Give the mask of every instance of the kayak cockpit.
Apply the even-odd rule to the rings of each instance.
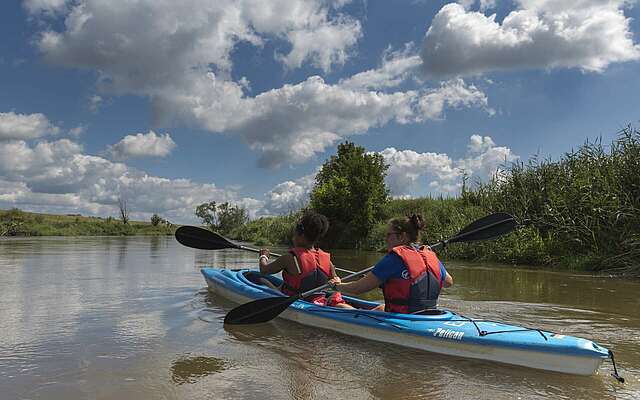
[[[263,274],[258,271],[252,270],[242,272],[242,276],[250,283],[257,286],[274,291],[280,295],[285,296],[279,291],[283,281],[276,276],[273,275]],[[381,303],[366,300],[351,296],[343,295],[343,299],[350,305],[356,309],[361,310],[371,310],[378,306]],[[447,314],[446,311],[438,309],[426,309],[411,314],[414,315],[441,316]],[[326,292],[318,292],[323,294]]]

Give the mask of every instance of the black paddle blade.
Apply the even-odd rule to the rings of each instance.
[[[178,242],[188,247],[205,250],[214,250],[238,247],[234,243],[230,242],[223,237],[213,232],[199,227],[191,226],[181,226],[176,230],[175,235]]]
[[[254,324],[267,322],[275,318],[294,302],[299,299],[297,295],[290,297],[273,297],[255,300],[241,305],[233,309],[225,316],[224,324]]]
[[[448,243],[468,242],[492,239],[510,232],[518,225],[512,215],[504,213],[494,213],[475,221],[464,228],[455,236],[448,240]]]

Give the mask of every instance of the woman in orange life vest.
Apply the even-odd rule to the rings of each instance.
[[[327,232],[329,224],[326,216],[311,212],[305,214],[297,224],[294,230],[292,239],[293,247],[285,254],[270,263],[268,261],[269,249],[260,249],[259,264],[260,272],[264,274],[276,274],[282,270],[283,284],[280,290],[285,294],[290,296],[307,291],[325,284],[331,279],[335,282],[340,282],[340,278],[336,274],[335,269],[330,260],[330,254],[315,247],[316,242]],[[326,295],[320,294],[310,296],[304,299],[319,305],[326,305],[344,308],[353,308],[342,299],[340,292],[330,292]],[[268,284],[265,278],[264,283]]]
[[[425,226],[421,216],[414,214],[405,218],[393,219],[389,221],[386,236],[386,243],[388,252],[375,266],[373,270],[357,281],[346,283],[335,281],[335,288],[348,293],[359,294],[373,289],[382,286],[385,304],[378,306],[375,310],[404,313],[418,313],[425,310],[436,308],[441,287],[450,287],[453,283],[453,279],[446,270],[433,251],[426,246],[419,247],[413,243],[417,241],[419,231]]]

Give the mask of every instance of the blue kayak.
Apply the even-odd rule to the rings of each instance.
[[[427,315],[405,314],[371,311],[378,303],[343,295],[344,299],[357,309],[344,309],[317,305],[299,299],[278,317],[306,325],[330,330],[353,336],[437,353],[504,363],[545,370],[582,375],[595,374],[604,360],[610,357],[609,350],[589,340],[487,320],[474,320],[447,310],[430,310]],[[282,282],[279,278],[262,274],[254,270],[238,270],[203,268],[201,271],[207,282],[209,290],[219,296],[239,304],[258,299],[285,295],[261,283],[261,279],[266,279],[277,286]]]

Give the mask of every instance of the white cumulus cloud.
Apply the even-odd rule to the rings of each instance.
[[[474,107],[474,106],[483,108],[489,115],[494,115],[496,111],[488,106],[488,100],[485,94],[473,85],[467,85],[461,78],[448,81],[442,82],[440,88],[428,90],[420,96],[418,103],[419,115],[421,116],[420,120],[433,119],[437,119],[442,118],[443,111],[446,105],[452,108]]]
[[[365,133],[370,129],[394,122],[404,124],[441,118],[445,107],[480,107],[490,112],[484,94],[476,88],[461,81],[452,81],[435,88],[389,92],[378,91],[393,88],[414,74],[421,61],[411,46],[395,52],[386,51],[381,66],[330,85],[317,75],[252,96],[247,95],[248,82],[246,78],[235,83],[231,78],[233,67],[232,52],[240,42],[249,43],[260,49],[268,41],[283,41],[289,46],[277,47],[274,56],[287,68],[295,68],[307,63],[328,70],[345,62],[361,34],[360,23],[340,10],[349,1],[311,0],[276,0],[267,2],[259,0],[221,1],[190,0],[181,2],[113,0],[109,2],[82,0],[66,2],[63,24],[41,30],[36,43],[46,60],[57,65],[98,71],[98,88],[104,92],[145,96],[152,101],[155,126],[166,126],[180,121],[212,132],[237,136],[255,151],[261,153],[260,165],[268,167],[305,162],[347,136]],[[92,97],[97,107],[102,97]]]
[[[236,44],[244,40],[260,47],[266,39],[283,39],[291,45],[291,51],[278,57],[289,67],[296,67],[307,61],[328,70],[332,64],[345,63],[349,49],[360,36],[360,23],[340,13],[339,9],[345,2],[314,0],[276,0],[267,2],[260,0],[219,1],[189,0],[178,2],[143,0],[132,2],[125,0],[100,1],[96,0],[68,1],[66,5],[64,28],[60,31],[50,28],[42,31],[37,44],[48,60],[56,64],[100,70],[103,83],[118,91],[153,91],[153,87],[163,83],[190,80],[190,75],[206,72],[212,64],[217,70],[229,71],[232,65],[230,54]]]
[[[296,211],[302,208],[308,203],[310,194],[315,182],[316,172],[302,177],[294,181],[286,181],[277,185],[265,195],[266,199],[262,213],[268,215],[273,215],[284,214],[291,211]]]
[[[402,124],[412,123],[441,118],[444,105],[458,107],[463,106],[484,108],[490,113],[485,95],[473,85],[468,85],[461,80],[449,81],[434,89],[401,91],[389,93],[352,89],[339,84],[327,84],[320,76],[313,76],[298,84],[291,84],[259,94],[255,97],[245,97],[239,85],[233,82],[218,80],[215,75],[209,74],[206,81],[192,91],[196,96],[184,96],[164,107],[179,110],[186,115],[191,114],[210,131],[231,133],[240,137],[253,149],[263,153],[260,162],[263,166],[272,167],[287,163],[303,162],[340,140],[352,135],[365,133],[371,128],[383,126],[393,121]]]
[[[455,182],[460,173],[455,169],[454,164],[450,157],[446,154],[441,154],[429,152],[423,153],[419,153],[412,150],[398,150],[392,147],[387,148],[380,152],[389,166],[387,173],[386,182],[393,196],[408,196],[415,195],[420,189],[418,186],[420,178],[431,179],[431,182]]]
[[[94,94],[88,98],[88,105],[89,109],[93,112],[97,112],[102,104],[103,103],[103,99],[101,96],[97,95]]]
[[[168,133],[158,135],[152,130],[146,134],[140,133],[133,135],[127,135],[117,143],[109,147],[107,151],[115,160],[122,160],[130,158],[155,156],[156,157],[166,157],[177,146]]]
[[[496,0],[458,0],[458,3],[462,5],[465,9],[470,9],[475,5],[477,4],[480,10],[484,11],[495,8],[496,6]]]
[[[387,148],[380,152],[389,166],[386,182],[390,189],[393,196],[400,197],[411,197],[425,193],[438,194],[455,194],[459,192],[461,186],[463,173],[466,173],[473,183],[474,180],[486,181],[492,177],[500,167],[514,161],[518,158],[509,148],[497,146],[489,136],[471,135],[468,147],[468,152],[464,158],[454,160],[447,154],[430,152],[420,153],[410,150],[398,150],[394,148]]]
[[[67,2],[66,0],[24,0],[23,3],[24,8],[31,14],[35,14],[42,13],[48,15],[55,14],[66,10]]]
[[[118,215],[117,201],[120,196],[126,198],[133,219],[148,220],[154,212],[177,223],[195,222],[194,210],[197,205],[207,201],[228,202],[246,207],[252,216],[263,207],[262,201],[240,196],[236,191],[219,188],[213,183],[197,183],[187,179],[169,179],[150,175],[121,163],[113,162],[101,157],[84,154],[81,145],[67,139],[62,139],[52,142],[42,141],[33,146],[23,141],[10,141],[0,142],[0,208],[21,207],[35,211],[46,211],[60,213],[80,213],[92,215]]]
[[[45,115],[40,113],[30,114],[18,114],[11,111],[6,113],[0,113],[0,140],[8,140],[19,139],[26,140],[39,138],[46,135],[59,133],[60,129],[51,123]]]
[[[359,22],[348,18],[341,18],[337,23],[324,22],[320,25],[305,29],[289,31],[286,36],[292,47],[291,51],[286,55],[277,57],[289,68],[299,68],[305,61],[309,61],[315,66],[325,71],[329,71],[332,65],[343,65],[349,56],[348,50],[355,44],[361,36],[361,27]]]
[[[437,77],[472,75],[495,71],[537,68],[578,68],[584,71],[601,72],[613,63],[640,59],[640,45],[633,43],[633,35],[630,29],[630,19],[624,15],[625,0],[516,0],[518,8],[507,15],[501,23],[496,21],[496,14],[487,16],[480,12],[468,11],[461,4],[452,3],[445,5],[435,16],[425,38],[422,50],[423,70],[428,76]]]
[[[392,51],[388,49],[383,56],[382,62],[379,68],[363,71],[341,81],[340,85],[347,89],[383,89],[397,86],[414,74],[418,68],[422,63],[420,56],[414,53],[413,46],[409,45],[399,51]]]
[[[458,161],[457,169],[467,172],[470,178],[476,178],[482,180],[486,180],[494,175],[499,168],[503,165],[514,161],[518,158],[508,147],[500,146],[496,146],[491,137],[478,135],[471,135],[467,157]]]
[[[86,131],[87,127],[83,125],[79,125],[79,126],[72,128],[69,130],[69,134],[72,136],[77,137],[81,135]]]

